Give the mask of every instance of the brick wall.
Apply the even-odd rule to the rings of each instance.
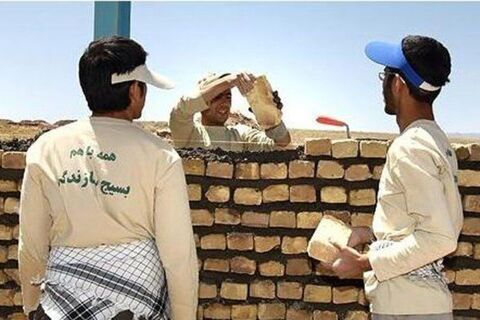
[[[307,141],[304,148],[266,153],[234,153],[222,151],[180,150],[187,179],[193,225],[197,244],[200,273],[200,296],[199,319],[368,319],[368,305],[363,292],[361,279],[339,280],[306,255],[307,243],[322,215],[333,215],[354,226],[370,225],[375,205],[379,179],[388,146],[386,141],[317,139]],[[457,251],[446,259],[446,274],[454,295],[455,315],[459,318],[480,318],[480,144],[455,145],[460,168],[459,183],[464,205],[465,223]],[[17,259],[18,219],[18,202],[25,159],[24,152],[0,151],[0,315],[9,319],[21,319],[21,294],[18,284]]]

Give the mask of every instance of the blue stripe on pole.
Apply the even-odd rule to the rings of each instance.
[[[94,33],[94,39],[98,39],[102,37],[117,35],[125,37],[130,37],[130,21],[131,3],[128,1],[114,1],[110,2],[100,1],[96,1],[95,4]]]

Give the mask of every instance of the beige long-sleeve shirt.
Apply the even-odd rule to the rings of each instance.
[[[27,164],[23,181],[20,209],[19,266],[25,313],[37,309],[40,293],[39,287],[30,284],[43,278],[50,247],[62,246],[81,247],[93,247],[105,244],[119,244],[145,239],[155,239],[165,271],[172,310],[172,320],[193,320],[196,316],[198,281],[198,265],[189,208],[185,178],[180,157],[173,148],[154,135],[148,133],[129,121],[103,117],[92,117],[45,133],[32,145],[27,154]]]
[[[171,112],[169,125],[171,130],[175,146],[183,148],[193,148],[200,147],[208,149],[212,149],[219,148],[230,151],[270,151],[275,149],[275,142],[273,138],[277,136],[281,137],[288,133],[282,121],[280,126],[266,132],[243,125],[238,124],[234,126],[205,126],[194,119],[194,115],[209,108],[198,91],[190,96],[183,96]]]
[[[457,160],[446,136],[435,122],[426,120],[418,120],[413,123],[394,141],[389,150],[379,186],[378,199],[373,221],[373,230],[377,239],[397,241],[391,247],[369,252],[369,260],[373,270],[364,274],[367,298],[371,301],[371,312],[381,314],[436,314],[452,312],[452,299],[450,293],[433,282],[428,285],[408,278],[407,273],[441,258],[454,251],[457,245],[457,240],[463,224],[463,210],[457,184]]]

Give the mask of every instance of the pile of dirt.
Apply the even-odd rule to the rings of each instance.
[[[248,151],[240,152],[227,151],[220,148],[213,149],[193,148],[187,148],[175,149],[181,157],[185,159],[193,159],[191,158],[201,159],[209,162],[214,161],[231,163],[250,162],[254,162],[265,163],[269,162],[276,163],[287,162],[298,159],[305,159],[306,157],[303,146],[299,146],[295,149],[283,150],[277,150],[265,152],[252,152]]]
[[[21,139],[15,138],[11,140],[0,140],[0,150],[7,151],[19,151],[26,152],[29,147],[33,144],[37,137],[29,139]]]

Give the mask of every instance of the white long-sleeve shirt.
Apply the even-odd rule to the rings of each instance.
[[[373,229],[377,240],[394,240],[396,244],[381,250],[369,252],[369,260],[373,270],[365,273],[366,295],[371,300],[371,312],[381,314],[435,314],[452,312],[452,299],[448,290],[443,290],[434,283],[428,286],[420,282],[409,279],[405,274],[441,258],[456,250],[458,237],[463,224],[463,210],[457,184],[458,165],[456,157],[445,134],[434,121],[418,120],[411,124],[394,142],[389,149],[385,166],[380,180],[377,205],[373,221]]]
[[[32,281],[41,280],[44,275],[50,247],[62,246],[79,247],[94,247],[105,244],[118,244],[147,239],[155,239],[166,274],[168,289],[172,310],[172,320],[192,320],[196,318],[198,287],[198,267],[185,179],[181,159],[171,146],[129,121],[104,117],[91,117],[51,131],[41,136],[27,152],[27,164],[23,181],[20,209],[19,266],[25,313],[37,309],[40,293],[38,286],[31,285]]]

